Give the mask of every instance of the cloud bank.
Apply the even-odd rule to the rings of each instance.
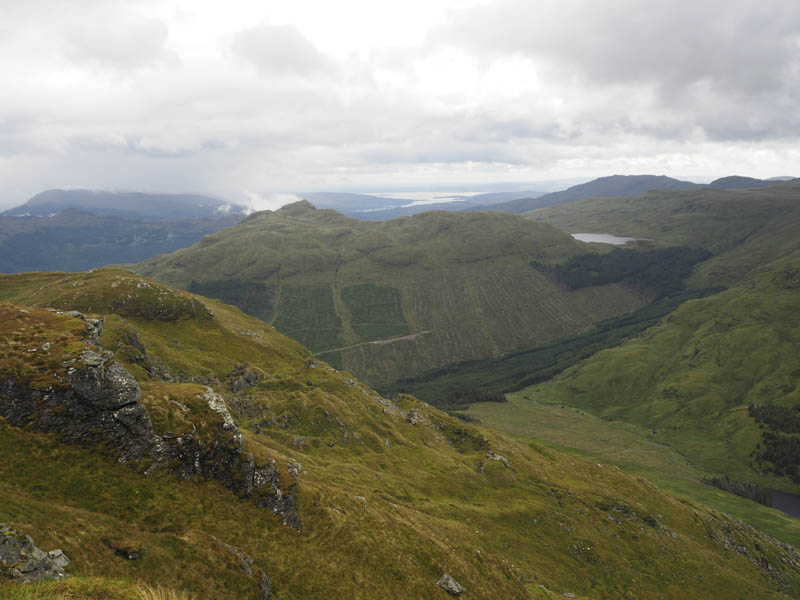
[[[9,6],[0,25],[0,77],[10,92],[0,96],[0,206],[16,205],[46,187],[101,187],[214,193],[239,201],[301,190],[443,186],[645,172],[698,177],[738,173],[762,176],[793,174],[800,152],[800,5],[789,0],[706,2],[638,0],[576,0],[416,1],[395,4],[347,0],[334,4],[303,0],[292,4],[166,0],[87,0],[78,5],[51,0],[31,0]]]

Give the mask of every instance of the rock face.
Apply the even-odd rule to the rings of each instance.
[[[444,573],[437,582],[437,585],[453,596],[460,596],[467,590],[461,586],[453,577],[446,573]]]
[[[77,360],[69,361],[55,377],[61,384],[39,388],[31,386],[0,370],[0,415],[17,427],[58,434],[67,442],[87,446],[103,445],[117,453],[120,461],[148,464],[145,475],[163,467],[183,479],[198,476],[217,480],[241,498],[249,500],[282,516],[285,523],[296,528],[300,526],[295,499],[297,480],[296,471],[288,470],[291,481],[282,482],[274,460],[264,465],[256,465],[252,455],[243,451],[243,439],[232,418],[222,397],[210,388],[202,397],[220,420],[210,438],[191,434],[180,437],[159,436],[155,432],[146,407],[141,403],[138,383],[124,367],[114,360],[114,354],[96,345],[103,320],[88,319],[79,313],[68,313],[86,323],[87,347]]]
[[[45,552],[38,548],[30,536],[19,534],[4,523],[0,523],[0,577],[6,577],[24,583],[30,583],[39,581],[43,579],[56,579],[66,577],[65,568],[69,565],[69,560],[60,549]]]
[[[13,378],[0,378],[0,414],[16,427],[29,427],[38,431],[58,433],[69,442],[84,445],[106,444],[116,449],[122,461],[134,461],[148,456],[157,443],[148,412],[139,400],[139,387],[134,378],[118,363],[113,360],[113,353],[98,348],[82,352],[81,359],[86,368],[71,365],[67,366],[64,386],[41,389],[30,388]]]

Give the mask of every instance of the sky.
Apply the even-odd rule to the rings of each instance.
[[[334,191],[523,188],[532,182],[589,178],[614,174],[662,174],[701,181],[732,174],[762,177],[800,174],[800,3],[795,0],[483,0],[336,0],[258,0],[0,0],[0,209],[18,205],[40,190],[57,187],[207,193],[267,209],[301,191]]]

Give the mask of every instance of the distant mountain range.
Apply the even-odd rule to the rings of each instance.
[[[0,213],[0,273],[15,273],[29,271],[80,271],[111,264],[138,262],[162,253],[169,253],[197,242],[204,236],[237,223],[245,216],[246,207],[208,196],[167,194],[124,193],[88,190],[49,190],[36,195],[23,205]]]
[[[484,211],[487,206],[524,198],[537,198],[545,192],[527,191],[482,193],[473,196],[465,195],[453,196],[441,195],[441,202],[415,204],[415,200],[410,198],[392,198],[384,196],[349,193],[323,192],[302,193],[302,198],[311,202],[315,207],[323,209],[333,209],[347,216],[366,221],[383,221],[400,217],[409,216],[432,210],[461,211],[479,208]]]
[[[122,192],[82,189],[73,190],[51,189],[37,194],[21,206],[2,212],[0,216],[51,216],[65,209],[71,208],[99,215],[110,215],[162,221],[181,219],[208,219],[235,215],[246,216],[247,207],[214,197],[201,195]]]
[[[106,265],[138,262],[162,253],[168,253],[192,245],[206,235],[235,224],[241,219],[238,215],[219,217],[215,219],[186,219],[167,221],[159,221],[95,214],[71,208],[63,210],[51,217],[28,216],[22,217],[0,216],[0,273],[16,273],[28,271],[81,271]]]
[[[643,175],[615,175],[596,179],[589,182],[573,186],[565,190],[533,197],[521,198],[502,203],[468,207],[466,210],[490,210],[509,213],[520,213],[541,208],[563,204],[591,198],[636,197],[653,190],[681,191],[702,188],[704,185],[663,176]],[[748,189],[765,187],[794,178],[790,177],[778,177],[766,180],[737,176],[731,176],[718,179],[707,185],[717,189]]]

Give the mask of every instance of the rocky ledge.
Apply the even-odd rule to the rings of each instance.
[[[167,437],[156,434],[146,407],[141,403],[138,383],[122,365],[114,360],[114,354],[101,348],[97,341],[103,320],[93,320],[73,312],[69,316],[83,320],[86,326],[86,346],[79,358],[67,361],[53,375],[58,384],[36,387],[14,376],[13,371],[0,369],[0,415],[14,426],[41,432],[59,434],[66,442],[86,446],[101,446],[116,454],[121,462],[135,463],[147,475],[159,469],[166,469],[182,478],[201,477],[217,480],[242,499],[249,500],[282,516],[285,524],[299,529],[300,523],[296,508],[297,469],[287,469],[292,481],[282,481],[274,460],[264,465],[257,464],[250,453],[244,452],[242,435],[236,427],[221,396],[210,389],[202,397],[220,418],[213,436],[202,438],[192,433],[179,437]]]
[[[4,523],[0,523],[0,578],[11,579],[21,583],[33,583],[45,579],[57,579],[66,577],[65,568],[69,565],[69,560],[60,549],[45,552],[37,547],[30,536],[22,535]]]

